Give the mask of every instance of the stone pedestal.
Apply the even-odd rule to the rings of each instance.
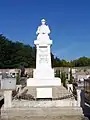
[[[79,89],[77,89],[77,106],[80,107],[81,107],[81,90]],[[83,99],[84,99],[84,98],[83,97]]]
[[[1,80],[1,88],[4,92],[4,109],[6,109],[12,107],[12,90],[15,90],[16,88],[16,78],[4,78],[2,79]]]
[[[67,84],[67,87],[68,91],[72,93],[73,91],[73,84]]]
[[[12,90],[8,90],[4,91],[4,109],[11,108],[12,106]]]

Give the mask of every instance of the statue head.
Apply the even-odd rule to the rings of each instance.
[[[46,22],[45,19],[42,19],[41,21],[42,25],[45,25]]]

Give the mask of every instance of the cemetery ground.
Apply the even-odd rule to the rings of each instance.
[[[30,107],[28,105],[28,101],[32,99],[32,98],[33,97],[28,94],[26,95],[26,90],[27,92],[27,93],[29,92],[29,88],[28,91],[27,91],[26,87],[27,88],[25,84],[27,84],[24,82],[26,81],[22,79],[20,85],[22,82],[23,87],[24,86],[22,90],[22,92],[25,88],[25,93],[24,91],[25,94],[22,94],[19,98],[16,103],[18,103],[20,105],[19,103],[21,102],[22,103],[21,106],[17,107],[18,106],[17,104],[15,109],[11,109],[11,113],[10,111],[8,112],[12,114],[10,115],[5,119],[6,118],[1,118],[1,120],[22,120],[20,119],[25,120],[73,120],[71,119],[76,120],[88,120],[88,119],[84,117],[84,116],[80,114],[81,115],[77,114],[80,112],[76,110],[78,109],[74,110],[72,106],[72,108],[68,107],[69,108],[63,107],[54,107],[50,108],[46,107],[43,108],[42,106],[42,108],[38,107],[40,108],[36,107],[33,112],[32,108],[32,106],[30,110]],[[58,91],[57,95],[61,95],[59,96],[60,98],[67,95],[68,93],[66,88],[62,85],[61,89],[58,89]],[[26,104],[27,102],[26,108],[27,108],[26,110],[23,103],[23,99],[26,99]],[[21,109],[24,108],[24,110]],[[85,108],[84,111],[86,111]],[[52,102],[51,100],[50,102]],[[18,109],[19,107],[19,111]],[[34,101],[35,103],[35,100]],[[9,117],[10,116],[12,117]]]
[[[33,101],[21,99],[16,99],[18,100],[13,100],[12,105],[13,103],[13,108],[9,109],[8,110],[8,116],[5,117],[7,118],[1,118],[1,120],[73,120],[71,119],[76,120],[86,120],[82,114],[81,115],[79,110],[81,109],[76,109],[72,107],[54,107],[56,106],[50,107],[42,107],[43,103],[47,105],[48,106],[50,105],[52,101],[51,100],[47,101],[37,101],[33,100]],[[67,90],[64,90],[67,88],[62,87],[62,91],[58,91],[59,95],[60,93],[60,97],[64,94],[61,94],[61,93],[68,94]],[[29,106],[29,102],[30,104],[32,106]],[[24,87],[23,89],[25,89]],[[68,99],[70,99],[69,97]]]

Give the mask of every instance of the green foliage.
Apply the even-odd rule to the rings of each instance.
[[[23,43],[17,42],[13,42],[9,40],[4,36],[1,33],[0,36],[0,68],[20,68],[20,66],[24,66],[26,68],[31,68],[29,67],[35,68],[36,64],[35,66],[36,60],[36,51],[35,47],[31,47],[30,45],[24,45]],[[82,57],[78,59],[71,61],[61,60],[57,57],[56,57],[51,53],[52,68],[53,67],[77,67],[86,66],[90,66],[90,58],[84,57]]]
[[[73,66],[79,67],[86,66],[90,66],[90,58],[88,58],[84,56],[82,57],[80,57],[80,58],[73,61],[72,62]]]
[[[69,83],[72,84],[73,82],[72,70],[71,68],[70,71],[70,79]]]
[[[60,70],[58,70],[60,69],[56,70],[55,75],[55,77],[59,77],[60,79]]]
[[[30,46],[31,45],[25,45],[19,42],[15,42],[17,43],[8,40],[7,38],[2,35],[0,35],[0,68],[18,68],[22,65],[27,68],[28,67],[35,67],[35,58],[36,60],[35,55],[36,57],[35,52],[35,48]]]
[[[61,72],[61,83],[62,83],[65,88],[66,86],[66,81],[65,72]]]
[[[20,72],[18,72],[16,76],[16,85],[19,85],[20,83]]]

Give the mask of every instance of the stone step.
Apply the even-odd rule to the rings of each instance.
[[[83,116],[83,113],[81,108],[74,107],[76,108],[72,107],[65,107],[67,108],[63,107],[59,107],[61,108],[13,108],[5,110],[1,110],[1,114],[3,117],[8,116],[12,116],[10,117],[14,116],[12,117],[19,116],[24,116],[33,117],[37,116],[35,117],[43,116],[41,117],[50,116],[55,116],[53,117],[58,116],[56,117],[61,116],[79,116],[77,115],[82,116]]]
[[[43,101],[40,100],[36,101],[24,100],[20,99],[22,100],[13,100],[12,103],[12,107],[16,108],[20,107],[19,108],[27,107],[28,108],[35,107],[33,108],[42,107],[40,108],[46,107],[44,108],[48,107],[46,108],[51,107],[69,107],[69,106],[73,107],[71,106],[76,107],[77,105],[77,101],[73,100],[75,99],[70,99],[56,100],[41,100]]]

